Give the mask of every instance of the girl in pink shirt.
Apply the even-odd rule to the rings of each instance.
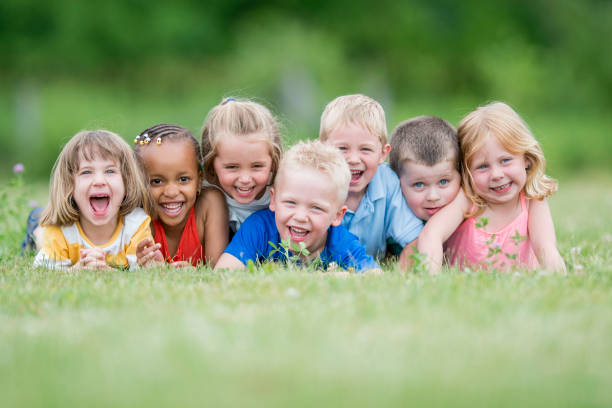
[[[437,213],[428,221],[419,238],[418,250],[425,255],[432,274],[439,271],[443,256],[443,244],[446,240],[446,255],[450,264],[465,267],[507,269],[513,266],[519,266],[531,269],[541,267],[552,270],[565,271],[565,265],[557,249],[554,227],[546,198],[557,190],[557,182],[544,174],[545,160],[540,146],[525,123],[515,111],[505,103],[496,102],[477,109],[466,116],[458,125],[458,134],[462,155],[462,177],[463,189],[452,202]]]

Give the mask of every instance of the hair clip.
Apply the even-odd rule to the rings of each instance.
[[[138,144],[140,139],[140,135],[137,135],[134,140],[134,144]]]
[[[226,98],[223,102],[222,105],[224,105],[232,101],[236,101],[235,98],[231,97]]]
[[[162,143],[162,138],[160,137],[158,137],[156,141],[157,146],[158,145],[161,145]]]

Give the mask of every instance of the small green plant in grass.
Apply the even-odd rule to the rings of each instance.
[[[428,272],[428,270],[426,262],[426,258],[425,254],[419,252],[415,246],[413,249],[413,253],[408,256],[412,261],[411,269],[414,273],[418,274],[422,274]]]
[[[285,257],[288,264],[297,264],[301,257],[310,255],[310,251],[306,247],[304,242],[300,242],[298,243],[292,242],[290,238],[284,239],[277,245],[270,241],[269,240],[269,244],[274,248],[269,254],[270,259],[274,254],[278,253]]]

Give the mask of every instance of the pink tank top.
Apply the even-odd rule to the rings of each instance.
[[[466,219],[445,243],[445,255],[451,265],[458,265],[462,269],[467,266],[486,269],[495,269],[505,270],[515,266],[520,266],[532,269],[538,268],[539,265],[528,236],[528,227],[529,215],[524,194],[520,193],[521,212],[515,219],[499,231],[492,233],[485,232],[483,228],[476,228],[476,220],[473,216]]]

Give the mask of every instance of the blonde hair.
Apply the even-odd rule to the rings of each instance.
[[[54,165],[50,183],[50,201],[42,213],[40,223],[43,226],[55,225],[60,226],[69,225],[79,220],[80,211],[73,197],[74,189],[74,178],[79,169],[81,159],[92,160],[97,157],[115,161],[120,169],[125,189],[125,195],[119,210],[119,215],[124,216],[142,205],[148,214],[153,207],[143,172],[137,162],[135,154],[127,143],[116,134],[105,130],[95,130],[93,131],[82,131],[73,136],[63,148]]]
[[[542,199],[553,194],[557,189],[557,182],[544,174],[546,162],[541,148],[527,125],[511,107],[501,102],[493,102],[470,113],[459,123],[457,131],[462,155],[462,181],[466,194],[477,207],[472,215],[477,215],[483,211],[487,203],[475,193],[473,186],[473,180],[470,170],[472,160],[477,151],[482,148],[488,137],[495,137],[502,147],[511,154],[524,156],[527,166],[527,178],[523,190],[526,197],[532,199]]]
[[[385,115],[384,111],[381,105],[373,99],[361,94],[339,96],[329,103],[322,114],[321,118],[319,138],[323,141],[327,140],[332,132],[339,126],[355,125],[367,130],[372,134],[378,137],[384,147],[387,143],[387,131]]]
[[[342,205],[347,198],[351,176],[348,164],[339,150],[332,146],[319,141],[313,141],[303,142],[301,141],[296,144],[286,153],[281,161],[279,168],[279,172],[285,168],[304,167],[314,169],[328,176],[337,189],[338,193],[339,204]]]
[[[217,144],[227,134],[246,137],[256,133],[261,133],[265,136],[261,139],[269,144],[269,151],[272,161],[272,182],[277,171],[282,154],[282,143],[280,138],[278,122],[269,110],[261,104],[247,100],[238,100],[231,97],[224,99],[221,103],[213,108],[207,115],[203,129],[201,139],[204,175],[208,182],[218,184],[217,176],[214,169],[214,160],[217,155]]]

